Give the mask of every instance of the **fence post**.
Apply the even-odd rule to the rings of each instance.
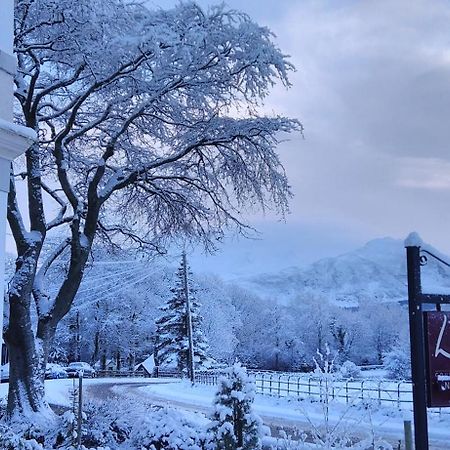
[[[382,381],[379,381],[378,386],[378,403],[381,407],[381,389]]]
[[[349,389],[348,390],[349,379],[348,381],[347,379],[345,388],[346,394],[346,402],[348,405],[349,401],[349,397],[348,395]]]
[[[278,375],[278,395],[280,398],[281,394],[281,375]]]
[[[412,433],[411,420],[404,420],[404,428],[405,446],[405,450],[413,450],[412,443]]]
[[[289,396],[290,392],[290,381],[291,375],[288,376],[287,385],[287,396]]]
[[[272,382],[273,374],[270,374],[269,383],[269,394],[272,395]]]
[[[311,377],[308,377],[308,397],[311,397]]]
[[[300,395],[300,377],[297,376],[297,396],[299,399]]]
[[[397,386],[397,404],[399,411],[401,408],[401,402],[400,393],[400,389],[402,382],[399,382]]]

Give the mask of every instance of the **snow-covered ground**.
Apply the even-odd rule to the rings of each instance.
[[[389,440],[392,444],[403,438],[403,420],[412,420],[411,413],[387,407],[379,407],[375,404],[366,409],[363,405],[344,405],[339,402],[330,400],[329,421],[345,430],[357,431],[362,435],[374,432],[379,436]],[[320,402],[302,401],[261,395],[257,395],[254,406],[255,412],[261,416],[266,424],[290,427],[295,426],[299,427],[312,425],[319,426],[326,420],[323,406]],[[198,408],[204,411],[209,410],[214,396],[215,387],[199,385],[193,387],[185,381],[170,385],[162,384],[136,388],[141,394],[158,400],[165,399],[175,407],[193,409]],[[450,420],[450,415],[434,416],[429,419],[431,448],[448,448]],[[126,392],[128,388],[124,386],[116,386],[113,390],[119,394]],[[440,445],[445,442],[444,446]]]
[[[411,413],[394,408],[373,404],[368,407],[361,405],[347,405],[330,399],[328,417],[325,411],[324,405],[316,401],[261,395],[257,395],[254,405],[254,410],[272,430],[283,428],[287,430],[297,429],[306,430],[312,427],[321,427],[327,420],[344,433],[350,432],[363,438],[373,434],[386,440],[395,445],[399,440],[403,440],[403,420],[412,420]],[[197,385],[193,387],[187,382],[171,379],[111,378],[84,380],[86,399],[101,399],[107,395],[122,398],[137,398],[149,404],[166,406],[191,414],[197,414],[203,417],[211,413],[215,387],[211,386]],[[429,416],[430,449],[448,449],[450,418],[450,414],[436,415]],[[64,379],[46,381],[47,400],[52,404],[63,406],[70,406],[70,393],[75,380]],[[6,396],[7,384],[1,384],[0,389],[0,397]]]

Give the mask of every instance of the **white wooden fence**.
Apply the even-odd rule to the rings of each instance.
[[[249,375],[253,378],[257,393],[281,397],[293,397],[299,399],[307,399],[319,401],[323,401],[326,395],[329,400],[338,401],[350,405],[361,404],[394,407],[400,410],[411,411],[413,406],[412,399],[412,382],[404,381],[378,380],[337,380],[332,376],[325,376],[319,377],[306,374],[294,374],[270,372],[248,371]],[[201,384],[216,385],[223,373],[217,372],[204,371],[196,373],[196,381]],[[450,413],[447,409],[434,408],[430,412],[439,414]]]

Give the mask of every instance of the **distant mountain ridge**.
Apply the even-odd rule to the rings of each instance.
[[[361,299],[373,299],[377,301],[388,301],[401,302],[407,300],[407,285],[406,254],[403,241],[387,237],[373,240],[360,248],[336,257],[324,258],[304,268],[293,267],[277,273],[263,274],[238,280],[238,284],[257,293],[261,296],[271,298],[286,305],[309,290],[328,297],[331,301],[343,306],[357,306]],[[450,269],[429,258],[428,264],[422,268],[422,278],[424,291],[431,292],[450,292]]]

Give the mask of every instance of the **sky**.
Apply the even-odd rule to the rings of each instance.
[[[265,110],[298,118],[304,126],[304,134],[291,135],[289,141],[279,144],[279,151],[295,195],[285,222],[269,213],[265,216],[247,218],[261,232],[259,239],[247,241],[231,238],[216,256],[205,258],[199,251],[192,255],[194,269],[219,272],[233,276],[264,271],[276,271],[289,266],[301,266],[323,257],[336,255],[353,249],[372,239],[387,236],[403,239],[412,231],[417,231],[423,239],[445,253],[450,254],[450,125],[450,2],[437,0],[310,1],[302,0],[226,0],[228,6],[246,12],[257,22],[270,28],[275,33],[277,45],[288,54],[298,70],[290,77],[293,85],[289,91],[277,86],[266,102]],[[170,0],[149,0],[149,6],[170,7],[177,2]],[[200,0],[200,4],[205,7],[216,2]]]
[[[267,108],[299,119],[305,128],[304,136],[296,135],[278,147],[295,195],[286,223],[278,222],[271,216],[254,220],[253,224],[262,232],[260,241],[235,242],[214,258],[207,259],[206,266],[234,266],[235,273],[264,270],[271,271],[294,265],[303,265],[325,256],[333,256],[353,249],[372,239],[387,236],[403,239],[412,231],[417,231],[423,239],[446,253],[450,253],[450,42],[450,2],[437,0],[353,1],[254,0],[244,1],[227,0],[229,6],[246,12],[259,23],[271,28],[281,49],[290,56],[298,71],[292,77],[293,86],[290,90],[276,89],[267,102]],[[199,268],[205,262],[200,258],[194,262]]]

